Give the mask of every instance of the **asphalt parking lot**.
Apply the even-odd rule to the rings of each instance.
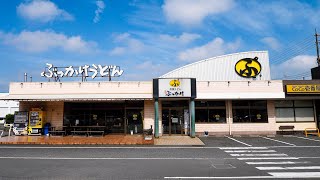
[[[271,147],[292,146],[320,146],[320,137],[314,136],[310,136],[306,137],[302,135],[277,135],[273,136],[265,136],[243,137],[237,137],[232,136],[218,137],[200,137],[200,139],[204,142],[206,147]]]
[[[282,136],[268,137],[264,136],[250,137],[203,137],[199,138],[207,145],[203,146],[109,146],[76,146],[16,145],[0,145],[0,168],[6,170],[1,172],[0,179],[119,179],[310,179],[320,179],[320,138],[313,136],[307,137],[298,135],[296,136]]]

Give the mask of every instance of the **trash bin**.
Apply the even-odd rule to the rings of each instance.
[[[50,123],[46,123],[44,127],[44,135],[49,136],[49,130],[51,126],[51,124]]]

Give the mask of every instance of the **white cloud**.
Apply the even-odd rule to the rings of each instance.
[[[153,78],[156,78],[166,73],[173,68],[168,64],[156,63],[150,60],[146,60],[141,63],[134,65],[134,71],[132,72],[128,72],[126,75],[126,80],[148,80],[148,81]]]
[[[274,50],[279,51],[281,50],[281,45],[279,41],[275,38],[271,37],[265,37],[261,39],[261,42],[265,44]]]
[[[237,51],[239,48],[241,43],[239,38],[234,42],[229,43],[225,43],[223,39],[219,38],[216,38],[204,45],[197,47],[191,48],[179,53],[178,57],[180,60],[190,62],[204,59],[209,58],[215,56],[222,55],[227,53]]]
[[[316,56],[304,55],[298,55],[280,64],[275,65],[271,65],[271,69],[272,75],[274,79],[302,79],[303,77],[307,77],[311,75],[311,71],[310,69],[317,66],[316,60]]]
[[[100,0],[97,0],[96,3],[97,9],[95,11],[95,16],[93,20],[94,23],[96,23],[100,21],[100,14],[102,14],[105,8],[105,4],[104,1]]]
[[[48,31],[23,31],[19,34],[5,33],[0,33],[0,39],[4,44],[13,46],[22,51],[31,52],[35,53],[48,51],[56,48],[71,52],[75,52],[84,53],[90,52],[96,45],[96,43],[88,41],[83,40],[81,36],[71,36],[69,37],[61,33],[55,33],[57,32],[46,30]]]
[[[48,0],[35,0],[31,1],[27,1],[18,5],[17,9],[17,13],[22,17],[28,20],[42,22],[48,22],[52,21],[56,19],[67,20],[73,20],[73,16],[64,10],[57,7],[57,5],[52,2]]]
[[[235,1],[231,0],[176,0],[166,0],[163,6],[162,7],[164,13],[167,19],[170,23],[176,23],[184,25],[196,25],[201,24],[202,21],[207,17],[212,15],[219,14],[225,12],[229,10],[233,7]]]
[[[201,38],[201,35],[197,34],[189,33],[183,33],[179,36],[172,36],[165,34],[161,34],[160,36],[160,40],[162,40],[169,43],[184,44],[188,44],[197,39]]]
[[[215,20],[218,21],[226,26],[234,26],[238,28],[246,30],[258,34],[272,34],[272,30],[276,27],[281,26],[286,26],[291,29],[300,29],[304,28],[306,24],[315,26],[319,24],[320,20],[319,21],[318,15],[319,9],[315,6],[310,5],[310,3],[307,3],[296,0],[292,0],[288,1],[272,1],[272,4],[268,1],[241,1],[241,3],[237,3],[233,9],[227,13],[222,16],[217,17]]]
[[[115,43],[120,44],[120,46],[116,47],[109,52],[110,55],[122,55],[126,53],[137,53],[142,52],[145,48],[145,47],[144,43],[139,40],[132,37],[131,36],[129,33],[118,34],[114,39]]]

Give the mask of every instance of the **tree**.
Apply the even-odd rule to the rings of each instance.
[[[12,124],[14,121],[14,115],[12,114],[7,114],[5,118],[7,124]]]

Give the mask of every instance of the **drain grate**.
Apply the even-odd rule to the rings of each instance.
[[[236,168],[236,167],[230,164],[212,164],[212,168],[213,167],[216,169],[231,169]]]

